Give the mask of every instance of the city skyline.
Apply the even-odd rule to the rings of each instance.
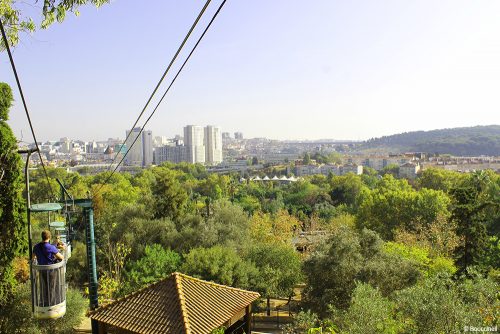
[[[482,0],[481,5],[465,1],[403,3],[395,1],[342,3],[334,1],[318,1],[312,7],[293,1],[228,2],[148,127],[154,132],[173,137],[185,123],[217,123],[229,132],[242,131],[247,138],[264,137],[275,139],[332,139],[359,140],[410,131],[481,125],[498,124],[500,103],[496,96],[500,83],[500,49],[498,39],[500,24],[496,18],[500,3]],[[124,128],[130,128],[158,79],[200,8],[202,3],[153,1],[147,7],[130,1],[118,1],[100,8],[83,7],[79,18],[69,15],[64,23],[36,33],[31,37],[23,35],[14,55],[36,131],[40,141],[72,135],[83,140],[100,140],[110,137],[120,137]],[[16,100],[9,123],[19,139],[22,130],[24,141],[32,141],[6,55],[1,53],[2,80],[12,85]],[[141,48],[132,48],[131,39],[142,39]]]

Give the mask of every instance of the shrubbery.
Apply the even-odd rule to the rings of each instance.
[[[71,288],[68,289],[66,295],[67,310],[65,315],[61,318],[54,320],[35,320],[31,311],[31,290],[28,282],[23,284],[18,285],[14,292],[12,299],[5,306],[0,309],[0,333],[19,334],[23,333],[38,334],[51,334],[55,333],[62,334],[69,334],[73,333],[73,328],[81,323],[88,305],[88,301],[83,297],[79,291]]]

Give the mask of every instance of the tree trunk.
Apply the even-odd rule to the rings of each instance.
[[[270,297],[267,297],[267,316],[270,316],[271,314],[270,299]]]

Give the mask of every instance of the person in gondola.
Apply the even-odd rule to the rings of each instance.
[[[39,275],[41,290],[38,294],[42,302],[42,306],[48,306],[55,305],[61,302],[62,295],[59,290],[61,289],[57,273],[54,270],[48,269],[46,270],[41,270]],[[36,260],[38,265],[49,265],[54,264],[64,259],[58,248],[50,243],[51,235],[50,231],[44,230],[41,234],[42,241],[35,245],[33,249],[33,256]]]
[[[61,240],[60,236],[56,236],[56,240],[53,244],[59,251],[63,252],[66,248],[66,247],[65,243]]]

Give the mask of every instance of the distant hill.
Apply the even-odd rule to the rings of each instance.
[[[445,154],[450,154],[458,156],[477,156],[481,155],[500,156],[500,125],[491,125],[489,126],[481,126],[457,128],[446,129],[427,131],[416,131],[370,139],[362,143],[358,148],[365,151],[385,151],[397,153],[400,152],[423,152]]]

